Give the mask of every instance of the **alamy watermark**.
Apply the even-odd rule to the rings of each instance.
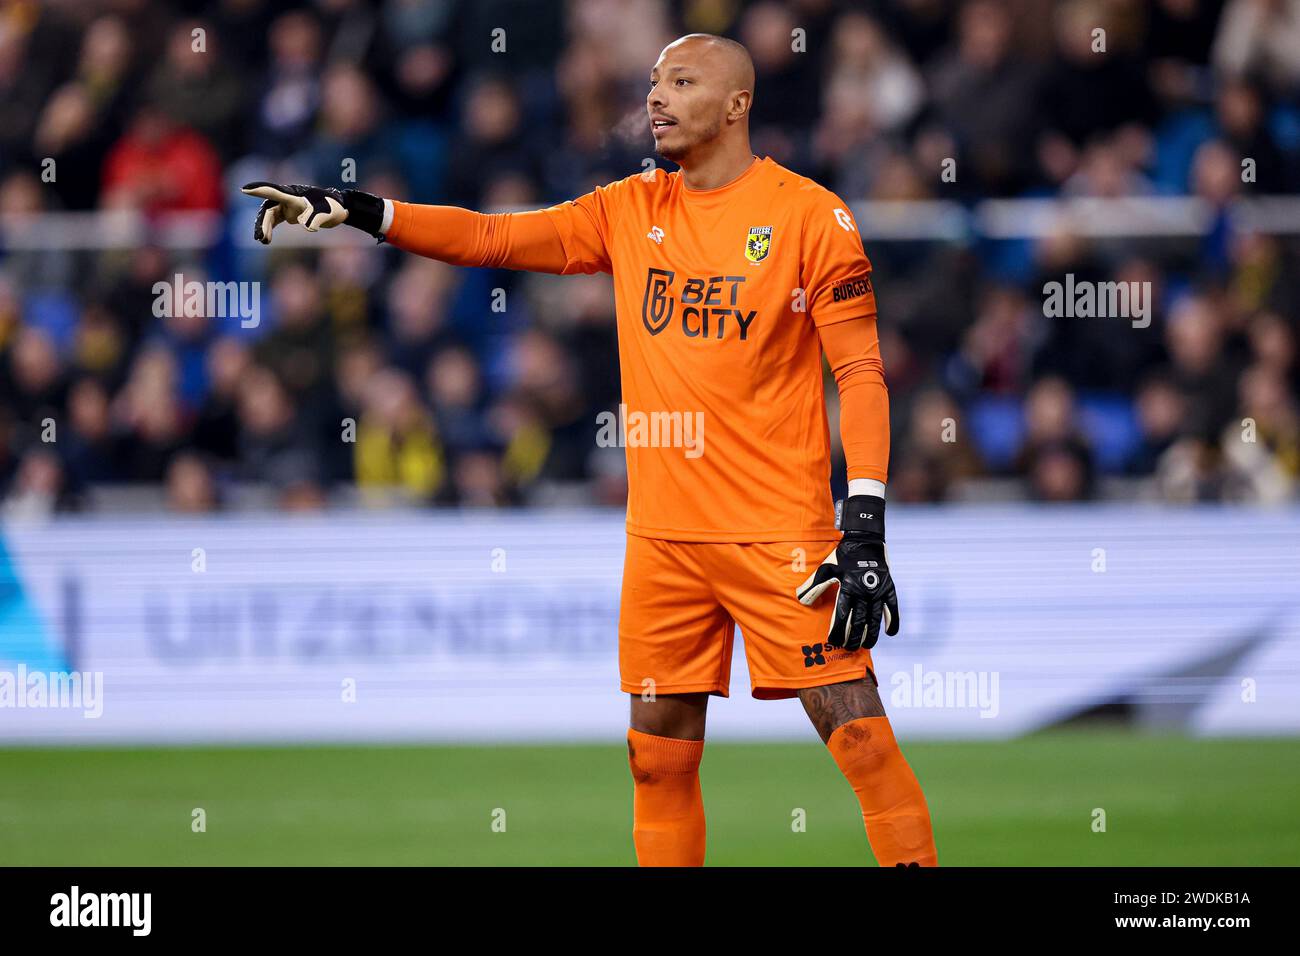
[[[685,458],[700,458],[704,452],[704,412],[657,411],[653,412],[628,411],[626,404],[620,402],[617,413],[605,410],[597,415],[598,430],[596,440],[598,447],[660,447],[683,448]]]
[[[176,273],[172,282],[160,280],[153,285],[153,315],[159,319],[177,316],[217,318],[239,318],[242,328],[256,328],[260,323],[260,281],[230,281],[226,282],[186,280],[182,273]]]
[[[51,910],[49,920],[51,926],[63,928],[89,927],[94,928],[110,927],[129,928],[134,936],[148,936],[151,931],[151,910],[152,894],[148,892],[99,893],[82,891],[78,885],[72,885],[68,893],[55,893],[50,899]]]
[[[889,682],[891,686],[890,702],[892,707],[927,709],[978,709],[980,718],[995,718],[1000,710],[999,673],[995,671],[954,671],[924,670],[919,662],[909,671],[902,670],[892,673]]]
[[[1087,280],[1076,281],[1074,273],[1066,273],[1065,283],[1054,281],[1045,283],[1043,287],[1044,302],[1043,311],[1045,316],[1051,318],[1129,318],[1133,328],[1146,328],[1151,324],[1152,302],[1152,284],[1148,281],[1120,281],[1094,282]]]
[[[80,709],[84,719],[97,719],[103,715],[103,672],[48,672],[37,670],[30,671],[21,663],[15,671],[0,670],[0,709]]]

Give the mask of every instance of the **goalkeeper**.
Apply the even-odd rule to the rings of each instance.
[[[879,351],[871,268],[847,204],[821,186],[751,151],[747,124],[755,88],[752,62],[741,44],[695,33],[667,46],[650,72],[647,111],[657,151],[681,169],[633,175],[564,204],[532,212],[486,215],[454,207],[409,204],[350,190],[253,182],[244,192],[263,199],[254,234],[264,244],[285,221],[313,230],[347,224],[402,249],[455,264],[564,274],[606,272],[614,278],[622,389],[629,415],[696,415],[707,433],[703,455],[656,443],[627,442],[627,539],[619,627],[621,689],[632,696],[627,748],[634,785],[634,844],[641,865],[701,865],[705,855],[705,819],[699,777],[709,696],[727,696],[735,627],[743,631],[753,696],[764,700],[797,697],[857,795],[874,856],[885,867],[938,864],[926,801],[886,718],[869,655],[881,632],[896,634],[901,621],[885,548],[885,486],[889,447],[888,400]],[[821,371],[824,352],[837,382],[850,489],[835,523],[829,495],[830,445]]]

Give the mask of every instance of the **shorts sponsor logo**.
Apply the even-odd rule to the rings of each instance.
[[[813,645],[802,645],[802,651],[804,658],[804,667],[810,667],[817,665],[823,665],[827,662],[824,653],[824,646],[821,642]]]

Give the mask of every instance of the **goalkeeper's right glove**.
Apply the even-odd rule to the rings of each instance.
[[[242,189],[244,193],[264,200],[258,210],[254,228],[254,237],[259,243],[270,244],[272,229],[281,222],[294,222],[313,232],[345,223],[382,240],[381,230],[385,206],[382,198],[356,190],[343,191],[336,188],[294,184],[284,185],[258,181],[246,184]]]

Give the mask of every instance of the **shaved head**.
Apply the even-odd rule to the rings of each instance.
[[[677,39],[664,48],[651,72],[647,105],[657,149],[664,157],[684,165],[689,158],[722,152],[749,157],[748,118],[754,92],[755,72],[750,54],[742,44],[727,38],[709,34],[690,34]]]
[[[699,55],[713,62],[734,89],[747,91],[753,94],[755,82],[755,72],[752,59],[747,49],[740,43],[732,39],[710,34],[696,33],[683,36],[665,48],[665,52],[670,49],[688,44],[699,47]]]

